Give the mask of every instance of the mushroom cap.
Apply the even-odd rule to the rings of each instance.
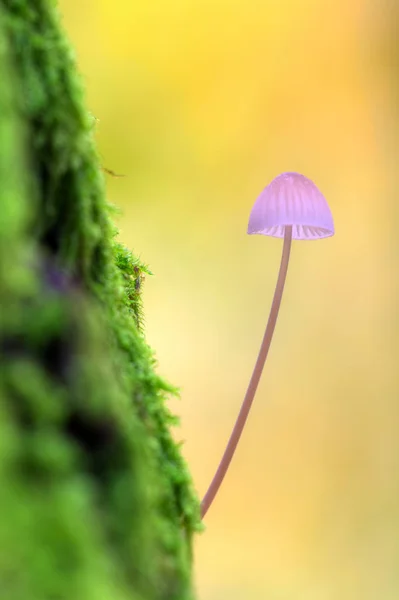
[[[260,234],[274,237],[283,238],[286,226],[292,226],[292,238],[300,240],[311,240],[325,238],[334,235],[334,225],[332,215],[326,200],[314,183],[303,175],[293,172],[287,172],[278,176],[264,189],[255,202],[250,215],[248,227],[248,234]]]

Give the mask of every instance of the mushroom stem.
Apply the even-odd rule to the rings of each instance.
[[[271,308],[265,332],[254,369],[238,416],[224,453],[217,470],[209,487],[201,503],[201,518],[204,517],[212,503],[219,489],[227,471],[237,446],[246,422],[261,376],[271,343],[278,315],[285,283],[289,260],[292,238],[292,226],[286,226],[285,230],[283,250],[278,278]]]

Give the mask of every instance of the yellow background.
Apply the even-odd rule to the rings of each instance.
[[[148,262],[155,276],[147,277],[144,288],[147,337],[159,360],[159,371],[182,389],[182,400],[171,403],[183,422],[175,436],[185,440],[184,451],[200,494],[204,493],[217,465],[244,394],[263,333],[276,280],[282,244],[279,240],[245,234],[252,203],[266,184],[281,171],[298,170],[315,181],[330,203],[336,226],[336,237],[316,242],[294,242],[286,290],[273,344],[255,404],[231,469],[206,521],[207,530],[195,544],[195,576],[199,600],[396,600],[399,596],[399,407],[397,286],[398,264],[395,143],[398,139],[395,117],[394,15],[389,3],[358,0],[60,0],[67,30],[76,50],[92,113],[99,119],[96,137],[104,166],[127,176],[122,179],[107,178],[109,200],[123,209],[119,221],[122,241]]]

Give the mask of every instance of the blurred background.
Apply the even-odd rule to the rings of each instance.
[[[181,400],[170,403],[182,422],[175,435],[185,441],[183,449],[201,497],[212,478],[246,390],[268,316],[282,249],[281,240],[245,235],[252,203],[268,182],[283,170],[299,171],[313,179],[328,200],[335,219],[336,237],[315,242],[294,242],[286,290],[272,348],[246,431],[221,491],[206,518],[207,531],[195,540],[195,579],[199,600],[393,600],[399,598],[399,377],[396,373],[398,345],[398,262],[396,172],[398,66],[396,5],[385,1],[347,0],[60,0],[66,28],[75,47],[91,110],[98,120],[96,136],[103,166],[125,175],[122,179],[106,177],[109,200],[123,209],[118,219],[122,241],[147,262],[155,275],[146,279],[144,291],[147,339],[156,352],[160,373],[181,388]]]

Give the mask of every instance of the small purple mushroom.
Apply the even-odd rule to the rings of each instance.
[[[201,504],[201,517],[204,517],[213,501],[228,469],[246,422],[260,379],[270,346],[277,319],[286,278],[292,239],[303,240],[316,240],[334,235],[334,225],[332,215],[326,200],[313,182],[301,174],[290,172],[277,176],[263,191],[257,199],[250,214],[248,234],[261,234],[284,239],[282,256],[278,278],[268,321],[254,370],[243,402],[231,435],[218,468]]]

